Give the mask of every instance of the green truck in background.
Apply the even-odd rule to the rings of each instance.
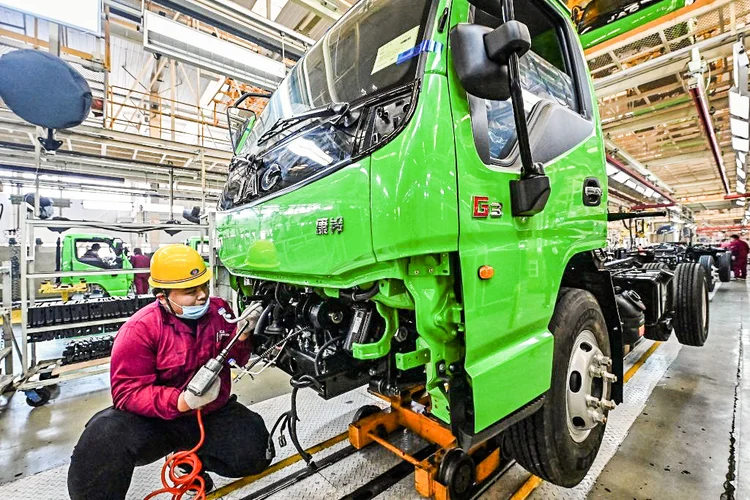
[[[385,0],[357,2],[301,59],[270,98],[260,117],[240,108],[229,109],[230,131],[235,151],[217,215],[217,248],[243,305],[260,299],[265,307],[255,333],[258,353],[283,346],[275,363],[298,380],[311,380],[322,397],[329,398],[365,384],[374,392],[393,397],[409,384],[423,383],[430,399],[429,414],[452,430],[458,448],[466,452],[491,439],[503,439],[503,450],[530,471],[558,485],[573,486],[582,480],[598,452],[609,412],[622,398],[622,357],[626,336],[643,335],[644,313],[635,311],[635,327],[626,322],[621,295],[637,287],[644,301],[646,331],[675,332],[683,343],[702,346],[708,332],[705,272],[695,263],[674,271],[674,282],[690,282],[694,304],[686,304],[670,289],[671,273],[633,269],[615,276],[600,249],[606,245],[608,213],[605,151],[593,89],[570,11],[558,0]]]
[[[107,269],[132,269],[132,265],[125,254],[122,240],[101,235],[89,234],[66,234],[58,244],[57,255],[57,269],[64,272],[71,271],[79,272],[92,271],[99,271]],[[87,282],[92,293],[113,296],[127,296],[131,290],[134,275],[126,274],[114,275],[93,275],[77,277],[66,277],[60,278],[60,283],[73,285],[80,282],[82,278]]]
[[[590,48],[654,20],[678,10],[694,2],[691,0],[591,0],[587,2],[581,2],[572,9],[572,18],[580,37],[580,41],[584,49]]]

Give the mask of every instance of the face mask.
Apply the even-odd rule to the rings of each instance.
[[[202,317],[206,313],[208,309],[211,301],[207,299],[205,304],[201,306],[180,306],[183,311],[182,314],[176,314],[177,317],[184,319],[192,320],[196,320]],[[173,305],[179,306],[180,305],[168,299]]]

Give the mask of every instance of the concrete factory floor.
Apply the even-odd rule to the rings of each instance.
[[[744,280],[721,284],[711,304],[711,327],[709,339],[704,348],[678,347],[674,339],[656,349],[656,359],[661,351],[673,350],[674,354],[653,382],[645,395],[648,399],[634,423],[623,431],[624,440],[609,443],[614,455],[591,486],[577,492],[558,489],[543,484],[528,498],[594,498],[637,499],[750,498],[750,444],[743,445],[742,428],[750,429],[750,406],[741,402],[750,400],[750,384],[742,377],[746,359],[750,356],[750,288]],[[97,411],[111,404],[108,376],[102,375],[66,382],[60,384],[50,403],[35,409],[26,405],[23,394],[0,398],[0,485],[67,464],[72,449],[89,417]],[[288,377],[270,368],[254,381],[245,378],[234,388],[242,402],[248,405],[289,392]],[[515,484],[510,488],[511,473],[502,487],[503,479],[486,494],[486,498],[507,498],[525,478],[522,471],[511,474]],[[393,497],[387,490],[379,498]],[[66,498],[65,492],[61,490],[59,498]]]

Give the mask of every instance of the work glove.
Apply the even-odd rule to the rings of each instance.
[[[205,393],[201,396],[197,396],[188,390],[185,389],[183,398],[186,404],[190,409],[195,410],[205,406],[216,400],[219,395],[221,387],[221,380],[219,376],[216,379]]]

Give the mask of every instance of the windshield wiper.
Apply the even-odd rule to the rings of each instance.
[[[323,107],[311,110],[292,117],[282,118],[278,119],[265,133],[261,135],[257,142],[258,145],[261,145],[277,135],[290,126],[315,118],[323,118],[335,116],[344,116],[348,114],[350,107],[349,102],[335,102]]]

